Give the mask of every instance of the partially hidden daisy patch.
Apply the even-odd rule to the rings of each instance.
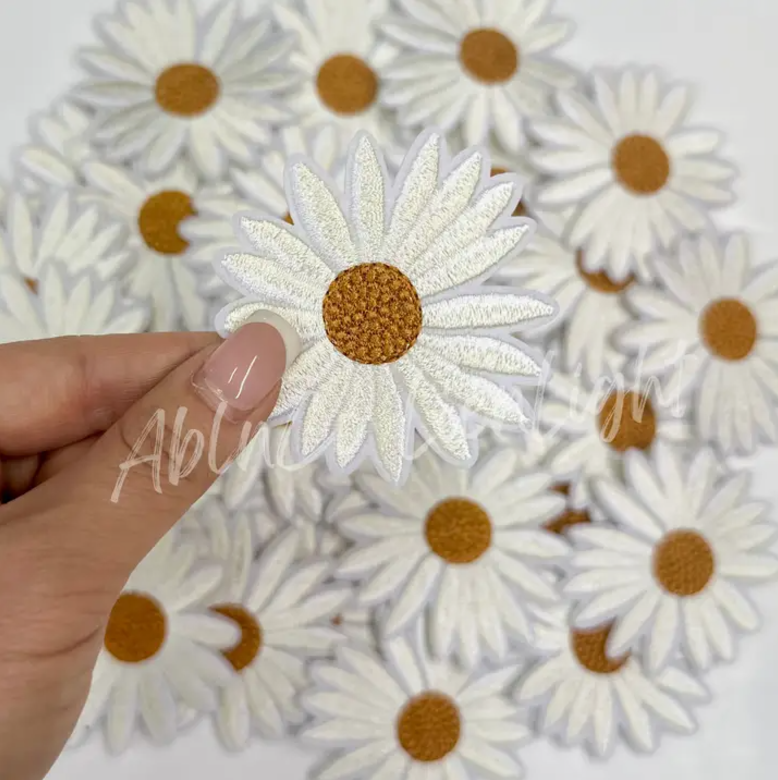
[[[553,565],[564,561],[569,551],[568,543],[542,526],[565,512],[565,499],[552,489],[552,476],[540,469],[523,470],[513,449],[497,447],[483,457],[470,472],[442,462],[439,457],[429,452],[417,458],[407,484],[400,488],[388,485],[379,475],[357,473],[356,484],[372,502],[361,511],[340,511],[332,517],[338,527],[355,545],[345,554],[337,570],[337,576],[357,580],[357,603],[378,610],[380,634],[387,639],[428,617],[430,647],[436,657],[456,657],[472,668],[487,658],[503,660],[518,646],[531,646],[533,638],[534,607],[556,603],[560,599],[552,578]]]
[[[574,628],[564,607],[548,613],[537,629],[535,651],[539,658],[521,677],[515,691],[515,702],[531,711],[536,730],[567,745],[581,745],[598,757],[608,757],[621,741],[642,752],[652,752],[657,749],[661,732],[694,733],[697,724],[692,713],[693,706],[706,703],[710,698],[707,688],[679,663],[674,663],[655,676],[649,675],[639,654],[628,651],[618,656],[609,654],[608,643],[612,628],[610,623],[584,629]]]
[[[69,96],[58,102],[47,111],[36,116],[31,123],[31,141],[20,149],[16,161],[17,174],[27,192],[37,195],[44,194],[47,190],[59,188],[73,188],[83,184],[81,166],[94,153],[88,134],[92,118],[91,114],[78,106]]]
[[[17,192],[9,193],[0,220],[0,269],[11,268],[18,272],[31,290],[35,291],[41,269],[52,263],[60,264],[72,273],[91,272],[101,279],[121,279],[128,273],[134,262],[134,254],[126,242],[126,227],[108,211],[96,204],[83,203],[79,192],[75,190],[59,189],[43,197]]]
[[[150,318],[150,308],[148,296],[126,294],[125,274],[135,259],[124,240],[126,236],[123,226],[93,205],[83,205],[72,191],[62,190],[40,199],[14,192],[7,204],[4,225],[0,230],[0,342],[4,342],[83,335],[100,335],[114,333],[140,333],[147,328]]]
[[[105,630],[103,644],[93,675],[90,691],[76,731],[101,725],[111,752],[125,751],[141,725],[154,742],[165,744],[172,741],[187,710],[202,713],[217,706],[217,690],[229,682],[231,668],[220,652],[239,639],[240,632],[232,621],[207,610],[207,600],[220,584],[222,573],[220,566],[200,557],[195,547],[174,531],[165,536],[134,571],[111,611]]]
[[[127,244],[137,256],[128,273],[127,288],[132,294],[151,299],[153,306],[152,329],[162,331],[173,330],[182,326],[188,330],[200,330],[204,328],[211,312],[206,298],[200,294],[201,279],[211,267],[190,250],[190,244],[181,231],[185,222],[197,218],[198,198],[211,196],[214,190],[219,191],[219,185],[211,187],[203,184],[190,160],[180,160],[163,175],[143,178],[137,171],[95,160],[84,163],[83,170],[87,184],[78,194],[82,200],[99,205],[123,225],[128,235]]]
[[[215,717],[217,730],[224,743],[232,749],[245,748],[253,729],[267,737],[281,738],[305,719],[296,698],[308,683],[308,663],[311,659],[326,657],[344,637],[332,622],[351,601],[351,590],[347,586],[326,584],[333,564],[325,559],[310,559],[298,564],[298,538],[289,530],[265,547],[257,559],[250,525],[244,521],[234,530],[222,585],[211,597],[210,610],[232,622],[240,632],[239,640],[221,650],[233,673],[227,685],[220,692]]]
[[[306,461],[325,453],[331,468],[350,472],[367,456],[390,482],[400,482],[407,474],[415,430],[447,460],[465,465],[476,457],[475,425],[520,427],[528,425],[529,411],[519,386],[538,383],[542,372],[539,358],[509,334],[549,319],[556,312],[552,301],[536,293],[482,286],[497,267],[520,251],[532,234],[533,222],[511,216],[520,194],[515,178],[507,174],[490,179],[488,154],[476,148],[450,160],[440,134],[424,133],[411,150],[396,182],[389,179],[381,153],[367,134],[357,135],[348,154],[345,196],[312,163],[304,159],[291,160],[287,173],[287,192],[293,223],[243,216],[237,221],[245,250],[227,255],[217,267],[225,280],[246,296],[220,313],[216,327],[222,334],[234,331],[261,308],[284,317],[300,334],[304,351],[286,373],[271,422],[291,421],[294,455]]]
[[[436,662],[415,642],[401,636],[385,644],[383,655],[360,645],[343,644],[338,648],[336,662],[314,666],[314,683],[302,702],[314,721],[300,735],[307,744],[327,751],[328,757],[312,775],[315,780],[344,780],[355,777],[365,780],[407,780],[419,777],[440,780],[453,777],[476,780],[483,777],[518,778],[523,769],[515,753],[529,738],[529,728],[522,722],[520,709],[507,698],[506,689],[518,673],[514,666],[505,667],[492,672],[464,673],[452,664]]]
[[[547,465],[552,474],[564,484],[569,480],[588,480],[602,476],[619,476],[622,472],[625,454],[632,451],[648,452],[661,441],[682,447],[692,441],[692,430],[687,409],[660,383],[647,378],[631,379],[620,374],[602,376],[594,383],[559,371],[554,373],[546,386],[538,414],[540,427],[555,443],[547,458]]]
[[[645,261],[653,251],[670,246],[685,233],[697,232],[709,225],[709,212],[733,202],[732,184],[736,169],[719,155],[723,137],[718,131],[689,124],[686,120],[692,103],[688,87],[665,82],[655,70],[641,71],[627,69],[613,73],[595,72],[585,92],[558,92],[558,117],[533,120],[531,130],[540,143],[530,154],[532,163],[550,179],[538,194],[539,203],[549,208],[572,207],[576,208],[567,235],[569,245],[583,249],[582,266],[588,272],[606,271],[617,283],[636,273],[645,279],[649,273]]]
[[[150,320],[150,307],[147,301],[138,298],[125,296],[121,284],[114,279],[102,280],[91,271],[73,272],[61,263],[49,263],[40,270],[34,289],[30,287],[29,281],[14,269],[0,269],[0,343],[72,336],[93,336],[115,334],[143,333],[146,329]]]
[[[565,236],[573,213],[571,209],[553,211],[530,206],[529,212],[538,222],[539,228],[527,250],[518,258],[500,269],[499,277],[507,283],[538,290],[555,299],[561,312],[553,328],[564,328],[560,341],[560,362],[562,370],[570,374],[582,373],[588,382],[596,382],[600,377],[622,371],[625,358],[614,341],[624,326],[633,319],[627,304],[626,292],[637,282],[633,274],[617,282],[604,271],[588,271],[584,264],[584,250],[568,245]]]
[[[679,651],[694,667],[705,671],[715,660],[730,661],[736,656],[736,632],[757,630],[759,618],[745,591],[748,586],[775,579],[778,574],[778,558],[769,550],[777,529],[767,517],[767,506],[748,497],[749,479],[748,473],[722,473],[713,455],[703,448],[687,462],[670,445],[657,444],[649,457],[637,451],[626,455],[625,482],[602,478],[595,483],[595,497],[614,526],[580,526],[571,533],[578,551],[571,557],[571,576],[564,587],[566,595],[581,602],[574,618],[576,625],[585,628],[615,620],[608,642],[608,651],[614,658],[644,645],[648,669],[654,674],[667,666]]]

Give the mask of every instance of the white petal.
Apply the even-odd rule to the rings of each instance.
[[[636,746],[645,751],[649,751],[654,748],[655,742],[650,719],[642,705],[631,690],[627,681],[618,676],[614,676],[614,688],[623,712],[629,736]]]
[[[441,358],[433,351],[418,344],[408,357],[438,388],[442,396],[469,409],[486,418],[514,425],[524,425],[529,422],[528,410],[512,395],[493,381],[473,375],[461,369],[456,365]]]
[[[375,390],[372,367],[367,366],[352,372],[347,393],[336,423],[336,445],[335,454],[338,465],[342,468],[347,467],[355,458],[362,448],[367,438],[369,424],[373,417]]]
[[[397,265],[403,272],[408,274],[418,289],[418,281],[413,273],[414,266],[417,260],[450,226],[464,211],[471,199],[480,180],[483,160],[479,153],[473,153],[462,162],[449,174],[436,191],[399,247],[394,258],[386,257],[386,247],[383,254],[387,261]]]
[[[287,532],[265,550],[258,564],[255,583],[246,603],[251,610],[256,611],[262,609],[272,596],[279,583],[288,571],[291,564],[297,554],[297,539],[295,533]]]
[[[174,739],[177,729],[177,707],[169,688],[160,674],[147,673],[140,683],[138,694],[138,704],[142,719],[152,738],[160,744],[168,744]]]
[[[576,618],[576,624],[586,627],[596,626],[607,620],[618,617],[629,605],[640,597],[644,591],[644,587],[632,585],[607,591],[599,595],[587,603],[585,607],[581,609]]]
[[[349,198],[351,220],[356,230],[357,248],[362,262],[370,262],[377,258],[384,235],[385,185],[384,176],[377,151],[367,136],[360,136],[357,140],[349,161],[347,190]]]
[[[713,647],[721,659],[728,661],[733,660],[735,652],[734,639],[731,629],[725,621],[717,605],[712,597],[708,596],[701,599],[700,612],[704,628]]]
[[[704,670],[708,669],[711,663],[711,648],[702,624],[699,601],[693,598],[687,598],[680,603],[683,615],[683,624],[686,647],[692,661],[699,669]]]
[[[734,623],[745,631],[754,631],[760,626],[760,619],[756,610],[746,597],[741,593],[736,586],[719,577],[710,589],[710,595],[727,614]]]
[[[430,382],[419,367],[407,358],[398,360],[396,364],[408,388],[410,395],[422,421],[428,441],[451,458],[464,463],[472,459],[473,451],[458,410],[444,400],[438,388]]]
[[[274,412],[278,416],[287,414],[291,411],[296,410],[312,390],[316,388],[329,375],[342,357],[334,349],[328,340],[322,339],[301,354],[287,370],[283,378],[281,388]]]
[[[222,695],[220,704],[215,714],[215,719],[217,731],[228,748],[238,750],[245,748],[249,740],[251,722],[247,699],[242,686],[242,682],[235,681],[232,685],[225,689]]]
[[[407,626],[410,621],[418,615],[421,610],[429,601],[435,584],[439,578],[442,567],[440,560],[435,556],[428,556],[404,586],[403,591],[395,603],[390,612],[384,629],[387,635],[394,635]]]
[[[300,441],[301,451],[304,457],[308,457],[318,449],[333,432],[335,423],[347,393],[353,375],[361,368],[356,364],[341,360],[328,377],[321,383],[314,393],[306,409],[302,423],[300,435]]]
[[[618,522],[649,540],[656,541],[661,537],[663,530],[654,517],[623,488],[614,482],[602,479],[596,481],[594,485],[595,493],[600,503],[607,513]]]
[[[400,245],[417,222],[419,215],[429,202],[438,185],[438,180],[442,139],[438,133],[431,133],[424,142],[412,162],[400,185],[389,229],[382,252],[383,259],[395,263]]]
[[[667,662],[671,655],[676,649],[678,645],[680,618],[680,609],[678,600],[672,597],[666,596],[660,600],[659,606],[654,617],[649,640],[648,657],[649,667],[653,673],[658,672]]]
[[[694,730],[695,724],[688,712],[676,701],[672,697],[661,691],[649,680],[637,673],[632,676],[631,683],[633,689],[645,705],[650,709],[668,725],[678,732],[689,733]]]
[[[118,682],[111,697],[106,716],[106,737],[109,749],[114,753],[120,753],[128,747],[135,727],[138,708],[138,697],[137,680],[133,677]]]
[[[505,328],[518,326],[522,323],[548,318],[554,314],[554,308],[547,303],[530,295],[517,295],[509,293],[485,293],[487,294],[463,295],[439,302],[423,305],[424,327],[467,331],[478,328]]]
[[[322,297],[326,288],[334,278],[333,272],[307,245],[296,236],[290,227],[266,220],[256,220],[249,217],[242,217],[239,226],[261,258],[266,258],[296,275],[300,275],[307,281],[322,288],[320,297]],[[264,269],[264,264],[260,261],[259,267]]]
[[[363,775],[385,759],[389,758],[397,748],[391,739],[372,741],[361,747],[346,752],[330,764],[317,775],[317,780],[339,780]],[[371,777],[376,776],[371,773]]]
[[[614,657],[619,657],[629,650],[634,644],[636,638],[643,633],[646,626],[652,618],[660,600],[660,595],[652,590],[645,593],[640,599],[615,625],[609,637],[608,644],[608,653]]]
[[[373,373],[375,386],[374,391],[374,401],[373,432],[377,452],[380,462],[392,481],[397,482],[402,472],[406,445],[406,416],[403,403],[395,381],[389,369],[380,368]]]
[[[499,229],[480,239],[464,250],[448,258],[445,264],[428,272],[421,277],[413,280],[419,295],[424,298],[438,294],[475,280],[491,273],[499,263],[507,260],[517,252],[522,244],[529,240],[532,231],[527,224]]]
[[[351,237],[347,221],[336,199],[325,183],[304,162],[298,162],[291,167],[287,174],[291,199],[291,207],[294,224],[303,227],[314,250],[328,266],[336,272],[359,262],[357,250]]]
[[[463,368],[510,376],[538,377],[541,372],[540,363],[526,352],[513,344],[495,338],[475,336],[441,336],[430,334],[421,334],[417,343]]]
[[[560,680],[565,679],[565,675],[568,670],[568,662],[562,654],[551,660],[541,663],[532,670],[521,683],[516,694],[516,700],[521,704],[529,704],[541,698],[557,684]]]
[[[230,253],[222,259],[221,266],[245,294],[282,305],[310,310],[316,310],[321,304],[325,290],[321,286],[306,278],[300,273],[294,273],[273,262],[265,262],[264,259],[247,253]]]
[[[466,209],[456,221],[434,242],[430,248],[419,257],[415,264],[406,270],[416,279],[433,269],[447,264],[456,256],[484,237],[487,231],[499,216],[504,213],[514,197],[515,186],[512,182],[490,187],[479,196],[473,205]]]

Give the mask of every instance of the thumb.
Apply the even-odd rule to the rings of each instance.
[[[136,565],[207,489],[256,432],[275,407],[283,373],[300,352],[299,338],[291,326],[275,314],[261,312],[220,345],[203,350],[183,363],[129,409],[92,447],[85,457],[26,496],[35,502],[24,507],[24,514],[44,523],[47,546],[56,545],[59,561],[65,559],[84,576],[85,570],[103,593],[120,589]]]

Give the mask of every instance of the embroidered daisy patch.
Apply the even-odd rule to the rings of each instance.
[[[691,440],[691,427],[686,413],[658,383],[631,381],[619,375],[602,377],[594,384],[577,380],[572,376],[557,371],[545,387],[547,395],[539,411],[539,421],[547,436],[556,441],[556,446],[549,454],[547,464],[551,472],[560,479],[620,475],[625,453],[633,450],[648,451],[660,441],[681,445]]]
[[[363,780],[406,780],[423,777],[433,780],[492,777],[518,778],[523,770],[516,756],[517,749],[528,740],[529,730],[521,721],[519,708],[506,699],[505,688],[516,678],[516,668],[510,667],[489,673],[465,674],[454,666],[435,662],[408,639],[401,637],[386,644],[384,657],[365,647],[343,645],[338,648],[336,663],[314,666],[314,684],[302,701],[315,720],[302,733],[302,739],[316,748],[326,749],[332,756],[311,776],[317,780],[342,780],[357,777]]]
[[[552,477],[540,469],[521,470],[515,450],[497,447],[468,472],[442,462],[431,452],[416,458],[407,484],[401,488],[389,485],[378,475],[357,474],[357,485],[374,503],[361,512],[343,511],[334,513],[333,520],[354,545],[339,564],[338,576],[361,581],[356,591],[359,604],[379,609],[382,637],[392,637],[428,614],[431,646],[436,657],[456,656],[471,668],[486,658],[505,659],[516,644],[532,645],[533,619],[527,606],[558,602],[558,594],[549,575],[550,565],[564,560],[569,552],[567,543],[541,526],[564,512],[565,498],[551,489]]]
[[[265,548],[257,561],[249,525],[243,522],[232,535],[232,546],[222,585],[212,600],[211,611],[232,621],[240,631],[240,640],[222,650],[234,673],[229,683],[223,688],[215,715],[218,732],[227,746],[233,749],[245,748],[254,725],[264,736],[280,738],[305,719],[296,698],[308,682],[307,660],[328,656],[343,636],[331,622],[352,599],[349,587],[325,585],[333,566],[329,561],[311,559],[297,566],[298,542],[296,534],[287,531]]]
[[[90,160],[84,166],[84,175],[90,185],[81,191],[82,199],[98,204],[122,222],[129,234],[128,244],[138,256],[128,275],[128,288],[135,295],[151,299],[153,303],[152,329],[162,331],[172,330],[182,325],[189,330],[204,329],[210,311],[206,299],[199,294],[201,269],[209,269],[209,264],[198,260],[189,250],[189,243],[180,230],[184,223],[196,217],[198,196],[218,188],[209,188],[202,184],[193,166],[187,161],[179,161],[166,173],[157,177],[145,178],[127,168]]]
[[[589,382],[596,383],[601,376],[620,371],[624,365],[624,358],[614,342],[614,336],[633,318],[626,306],[626,291],[637,281],[633,275],[619,281],[612,280],[605,271],[590,272],[584,267],[582,250],[567,246],[565,238],[572,214],[570,209],[557,212],[532,207],[529,212],[538,222],[539,228],[527,250],[517,259],[500,269],[499,279],[543,292],[559,304],[560,315],[553,325],[565,327],[561,340],[561,358],[563,370],[571,374],[581,372]]]
[[[660,375],[672,394],[691,399],[697,433],[725,453],[751,453],[761,440],[770,443],[778,440],[775,406],[778,399],[778,273],[775,264],[758,270],[752,263],[748,241],[743,233],[721,238],[706,236],[683,240],[671,256],[657,258],[653,264],[658,286],[640,286],[629,292],[627,302],[640,317],[618,336],[620,347],[640,361],[644,373]]]
[[[581,262],[587,272],[606,271],[617,283],[626,280],[632,272],[646,277],[645,259],[658,248],[667,248],[685,232],[695,232],[707,227],[709,211],[731,203],[735,169],[720,157],[721,135],[716,131],[690,126],[685,122],[692,101],[687,87],[662,83],[656,71],[641,72],[627,70],[613,74],[596,73],[591,80],[591,97],[569,91],[558,93],[559,118],[534,120],[532,131],[541,144],[531,152],[532,163],[551,179],[538,194],[539,204],[553,208],[574,206],[576,210],[569,230],[568,244],[584,249]]]
[[[625,482],[603,479],[595,482],[595,497],[617,527],[580,526],[572,532],[578,550],[571,559],[572,575],[564,589],[569,597],[581,599],[582,606],[575,616],[576,626],[589,627],[611,620],[616,621],[608,642],[608,652],[615,658],[645,641],[648,667],[654,673],[666,667],[679,647],[690,662],[703,671],[716,659],[731,661],[735,655],[735,629],[754,632],[760,621],[743,588],[778,576],[778,558],[768,550],[777,530],[767,518],[767,505],[748,499],[749,477],[747,473],[721,475],[714,456],[703,448],[687,464],[672,447],[659,442],[649,458],[637,451],[626,456]]]
[[[80,50],[79,59],[88,75],[74,94],[98,113],[91,135],[108,160],[138,160],[145,174],[160,175],[187,149],[200,173],[211,180],[222,176],[229,161],[248,163],[252,146],[269,141],[271,125],[289,117],[289,112],[273,102],[278,93],[297,82],[297,76],[284,66],[294,39],[275,34],[267,17],[246,19],[240,12],[240,5],[232,0],[218,4],[209,14],[199,14],[191,0],[128,0],[115,14],[98,17],[96,27],[101,45]]]
[[[385,102],[398,110],[399,123],[416,129],[432,125],[446,130],[461,129],[466,145],[484,143],[493,134],[508,151],[515,153],[524,145],[523,123],[526,118],[547,113],[551,92],[574,86],[577,77],[571,68],[549,56],[551,50],[565,40],[572,31],[572,23],[547,15],[548,4],[519,0],[484,3],[477,0],[459,0],[452,5],[444,0],[431,0],[421,5],[411,0],[399,0],[396,11],[381,22],[381,32],[401,48],[381,72],[385,82]]]
[[[230,666],[219,651],[238,640],[239,631],[231,621],[207,611],[204,600],[219,586],[222,574],[220,567],[199,559],[193,545],[173,531],[164,537],[133,573],[111,611],[105,630],[103,646],[97,661],[88,698],[77,730],[103,721],[108,746],[115,753],[127,748],[140,722],[155,742],[171,742],[176,733],[184,707],[200,712],[216,708],[216,690],[230,681]]]
[[[350,471],[368,456],[386,479],[399,483],[407,473],[415,430],[447,460],[465,465],[475,460],[475,423],[520,427],[528,424],[528,409],[517,388],[522,384],[537,384],[542,373],[539,360],[509,333],[547,320],[556,312],[553,303],[541,295],[481,285],[500,265],[520,251],[532,234],[533,222],[511,216],[521,193],[512,175],[488,179],[489,161],[484,151],[470,150],[451,161],[440,134],[424,133],[413,147],[396,182],[390,181],[381,155],[368,135],[359,135],[352,144],[347,163],[345,196],[341,199],[327,177],[306,160],[292,160],[287,171],[287,192],[293,223],[242,217],[238,223],[246,250],[227,255],[218,267],[225,280],[246,296],[220,313],[216,325],[221,334],[234,331],[259,309],[271,310],[291,323],[303,340],[303,352],[285,375],[272,422],[292,421],[292,443],[296,456],[307,461],[325,452],[332,469]]]
[[[378,39],[376,27],[379,19],[387,10],[387,0],[307,0],[306,4],[276,3],[272,6],[273,15],[284,31],[296,38],[298,44],[291,57],[292,64],[301,75],[300,84],[288,99],[304,128],[330,123],[337,129],[343,148],[359,130],[365,130],[385,145],[395,136],[392,123],[381,106],[380,98],[382,87],[378,71],[391,55],[392,47]]]
[[[708,702],[709,695],[705,686],[677,664],[668,667],[655,677],[648,675],[640,658],[629,652],[616,657],[608,654],[608,642],[613,627],[609,624],[586,629],[570,627],[565,609],[550,612],[544,623],[537,627],[536,651],[541,657],[522,678],[516,690],[515,700],[520,705],[531,708],[536,717],[536,727],[541,733],[560,738],[565,745],[581,744],[599,757],[609,756],[622,738],[637,750],[652,753],[658,746],[658,737],[662,730],[690,734],[697,728],[690,711],[692,705]]]

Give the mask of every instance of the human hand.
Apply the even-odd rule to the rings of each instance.
[[[282,374],[299,350],[295,334],[287,326],[253,322],[223,343],[215,334],[155,334],[61,339],[0,345],[0,494],[5,502],[0,508],[0,774],[4,780],[38,780],[44,776],[66,743],[82,709],[110,610],[132,570],[218,476],[203,455],[189,473],[155,486],[151,462],[128,469],[128,457],[152,419],[165,419],[160,456],[163,478],[175,472],[192,454],[179,452],[181,433],[174,430],[175,415],[186,409],[185,430],[198,430],[209,440],[216,417],[221,418],[217,440],[210,442],[221,465],[237,452],[245,428],[250,424],[254,433],[274,408]],[[152,435],[135,454],[150,456],[158,443]]]

